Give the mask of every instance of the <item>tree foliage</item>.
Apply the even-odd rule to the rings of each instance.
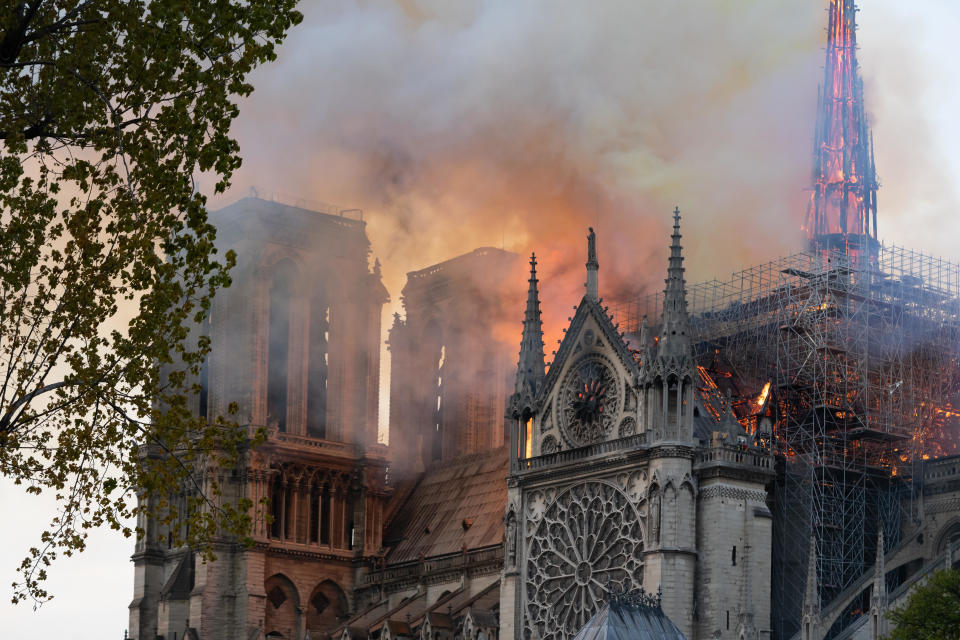
[[[206,421],[188,409],[210,341],[190,329],[204,323],[216,288],[228,285],[233,256],[215,253],[215,230],[207,221],[204,196],[196,191],[195,175],[209,173],[221,193],[240,162],[239,147],[228,131],[238,113],[237,100],[253,91],[246,77],[257,66],[275,58],[275,48],[300,17],[293,0],[11,0],[0,6],[0,473],[32,493],[53,492],[59,505],[39,543],[23,561],[12,600],[49,598],[43,583],[51,560],[82,550],[90,528],[108,526],[130,536],[139,531],[126,523],[144,514],[137,495],[162,519],[189,524],[171,529],[208,551],[217,531],[240,535],[249,526],[248,505],[219,502],[210,467],[231,465],[249,442],[247,429],[229,415]],[[194,487],[187,500],[171,500],[185,485]]]
[[[956,640],[960,635],[960,571],[953,569],[934,572],[926,583],[916,588],[910,595],[905,604],[889,612],[887,616],[894,628],[890,636],[890,640]]]

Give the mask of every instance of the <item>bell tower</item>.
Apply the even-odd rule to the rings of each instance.
[[[147,534],[134,556],[137,598],[131,606],[131,639],[171,638],[190,629],[209,640],[276,635],[296,640],[331,632],[355,607],[352,594],[361,571],[382,546],[383,509],[387,496],[387,447],[377,441],[381,306],[389,299],[381,281],[379,263],[369,264],[370,246],[362,218],[338,211],[313,211],[275,201],[247,198],[210,215],[222,250],[233,249],[239,256],[230,287],[217,292],[208,321],[200,330],[211,339],[212,349],[199,382],[202,387],[194,409],[202,415],[225,415],[231,402],[239,407],[238,420],[266,434],[266,441],[249,452],[243,468],[218,473],[224,501],[245,497],[253,503],[253,547],[245,547],[227,537],[217,544],[217,560],[205,563],[190,547],[171,547],[160,523],[143,523]]]

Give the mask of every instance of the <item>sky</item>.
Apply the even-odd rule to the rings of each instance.
[[[374,254],[384,265],[384,281],[393,298],[384,315],[398,309],[404,274],[484,245],[539,255],[547,333],[556,332],[581,294],[585,227],[597,227],[602,295],[619,299],[651,290],[663,281],[670,210],[678,204],[684,214],[684,242],[690,281],[710,279],[800,248],[826,15],[821,0],[608,0],[590,3],[570,0],[326,0],[303,4],[304,20],[281,49],[278,62],[253,74],[254,95],[243,103],[233,130],[245,159],[229,193],[211,203],[215,208],[255,192],[363,209]],[[859,54],[881,181],[878,218],[881,239],[960,262],[960,199],[960,73],[955,66],[960,5],[953,0],[861,0]],[[27,637],[54,636],[66,640],[123,636],[132,591],[132,542],[110,532],[96,532],[83,555],[56,562],[48,586],[56,599],[34,611],[27,605],[0,604],[0,629]],[[0,503],[11,517],[0,551],[0,570],[12,583],[16,567],[53,512],[50,502],[0,483]]]

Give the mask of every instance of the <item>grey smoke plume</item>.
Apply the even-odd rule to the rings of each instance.
[[[254,184],[366,210],[375,252],[384,263],[388,287],[396,298],[406,272],[486,244],[542,254],[544,286],[572,302],[579,300],[586,226],[598,226],[602,285],[607,297],[657,286],[663,275],[669,213],[677,203],[686,214],[689,265],[700,276],[798,246],[809,163],[823,13],[814,3],[759,0],[586,3],[548,0],[451,2],[369,0],[305,5],[306,20],[283,47],[279,62],[255,78],[256,93],[244,106],[238,130],[246,160],[235,184]]]
[[[582,292],[586,226],[598,228],[602,295],[611,300],[662,287],[670,212],[676,203],[682,209],[689,281],[712,278],[802,247],[801,223],[806,205],[817,91],[821,76],[826,1],[702,0],[580,2],[571,0],[334,0],[304,4],[305,20],[284,45],[278,63],[259,72],[253,97],[243,104],[236,131],[246,160],[235,181],[240,196],[249,184],[365,210],[375,253],[384,264],[385,281],[397,309],[405,273],[487,244],[540,255],[545,318],[555,333]],[[886,233],[896,160],[882,153],[877,162],[886,186],[881,192],[880,233]],[[880,103],[872,65],[863,57],[869,104]],[[877,139],[878,151],[903,149],[905,144]],[[901,68],[889,59],[882,69],[888,76]],[[864,10],[882,12],[883,4],[868,3]],[[911,154],[913,173],[918,173],[916,152]],[[861,45],[873,36],[861,29]]]

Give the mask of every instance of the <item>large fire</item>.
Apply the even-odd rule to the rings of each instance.
[[[877,238],[876,219],[876,201],[877,183],[872,140],[865,114],[862,83],[859,77],[856,53],[855,6],[853,0],[831,0],[824,82],[821,91],[814,150],[813,187],[805,228],[810,246],[832,248],[847,245],[857,245]]]

